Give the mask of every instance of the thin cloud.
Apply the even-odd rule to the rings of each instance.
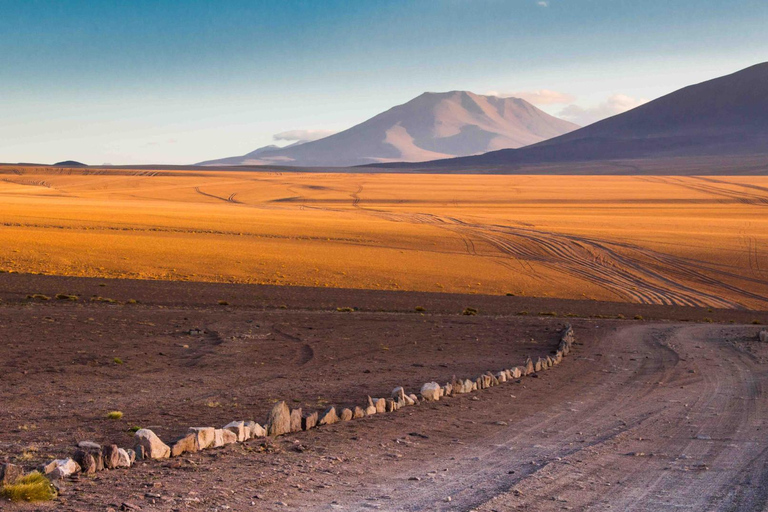
[[[537,1],[537,5],[541,7],[549,7],[549,1],[541,0],[539,1]]]
[[[488,95],[503,97],[510,97],[519,98],[536,105],[568,104],[573,102],[577,99],[570,94],[544,89],[530,91],[523,91],[507,93],[502,93],[495,91],[488,92]]]
[[[330,130],[314,130],[311,129],[307,130],[291,130],[275,134],[272,138],[276,141],[283,141],[296,142],[294,141],[308,142],[321,139],[333,134],[337,132]]]
[[[580,125],[585,126],[601,120],[627,111],[637,107],[647,102],[647,99],[639,98],[635,98],[621,94],[617,94],[610,97],[605,101],[595,106],[586,108],[573,104],[566,107],[560,111],[558,115],[562,118]]]

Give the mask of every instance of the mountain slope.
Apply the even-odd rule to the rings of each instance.
[[[629,111],[555,138],[523,148],[490,152],[482,155],[421,163],[417,166],[405,163],[392,164],[391,167],[416,167],[423,168],[501,166],[528,163],[568,162],[631,158],[683,156],[706,156],[768,154],[768,63],[761,63],[730,75],[686,87]]]
[[[417,161],[476,154],[506,148],[515,148],[535,143],[577,129],[576,125],[549,115],[521,99],[477,95],[469,92],[453,91],[445,93],[425,93],[406,103],[393,108],[349,129],[319,140],[276,150],[258,151],[241,156],[203,162],[198,165],[264,165],[273,164],[303,166],[347,166],[406,160]]]

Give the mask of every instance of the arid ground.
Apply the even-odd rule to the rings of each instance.
[[[72,169],[7,166],[0,167],[0,270],[82,276],[224,282],[530,296],[660,304],[765,309],[768,305],[768,178],[757,176],[731,177],[615,176],[505,176],[283,173]]]
[[[235,419],[263,420],[275,399],[308,409],[363,403],[367,395],[386,396],[396,384],[416,391],[423,381],[449,379],[522,363],[526,356],[552,352],[567,321],[574,326],[577,342],[568,358],[556,368],[520,382],[267,441],[258,440],[163,461],[142,462],[130,470],[113,470],[65,482],[61,496],[51,505],[13,505],[11,509],[83,511],[128,510],[124,504],[147,510],[377,510],[394,511],[449,510],[763,510],[768,502],[768,418],[763,391],[768,371],[768,346],[757,342],[757,333],[768,321],[768,312],[517,297],[82,278],[0,274],[0,403],[0,460],[29,465],[70,454],[75,443],[85,439],[131,447],[131,426],[149,427],[168,440],[195,424],[221,426]],[[123,411],[122,420],[106,419],[111,410]],[[475,317],[461,314],[467,306],[479,310]],[[77,295],[78,300],[55,299],[56,294]]]

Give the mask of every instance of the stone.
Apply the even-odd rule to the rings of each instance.
[[[176,441],[171,448],[171,457],[178,457],[185,453],[193,453],[198,451],[197,446],[198,435],[193,432],[189,432],[183,437]]]
[[[391,398],[396,401],[400,401],[404,399],[405,395],[405,391],[403,387],[397,387],[392,391]]]
[[[764,343],[768,343],[768,330],[761,330],[758,335],[758,338],[760,342]]]
[[[59,459],[53,461],[44,467],[42,473],[46,475],[51,481],[62,479],[77,473],[81,470],[80,466],[71,458]]]
[[[429,401],[438,401],[440,397],[439,393],[440,391],[440,386],[435,382],[430,382],[424,384],[421,389],[420,393],[423,399]]]
[[[246,429],[244,421],[233,421],[222,428],[229,431],[235,434],[237,442],[243,442],[250,438],[250,431]]]
[[[413,405],[417,405],[419,402],[419,400],[416,394],[413,393],[407,396],[411,400],[412,404]]]
[[[118,463],[117,468],[129,468],[132,466],[133,462],[130,455],[129,451],[121,448],[118,448]]]
[[[0,465],[0,485],[11,484],[15,482],[18,478],[24,475],[24,471],[22,467],[11,463],[8,463]]]
[[[519,367],[514,367],[512,370],[512,378],[515,379],[519,379],[522,377],[523,373],[523,369]]]
[[[496,377],[499,383],[503,383],[507,382],[507,375],[506,371],[501,371],[496,374]]]
[[[224,444],[223,429],[214,429],[214,440],[212,445],[210,446],[213,448],[218,448],[224,446]]]
[[[298,432],[302,431],[302,408],[292,409],[290,416],[290,432]]]
[[[80,466],[83,473],[86,474],[92,474],[96,473],[97,469],[96,461],[94,457],[91,453],[87,451],[82,449],[77,449],[73,455],[73,460]]]
[[[128,454],[131,465],[133,465],[135,462],[137,458],[137,455],[135,451],[131,449],[126,449],[127,454]]]
[[[137,461],[138,460],[143,460],[145,457],[145,452],[143,447],[139,446],[135,446],[135,452]]]
[[[267,431],[269,436],[278,436],[290,433],[291,429],[291,415],[290,410],[284,401],[281,401],[275,404],[269,414],[266,424]]]
[[[376,414],[377,410],[373,400],[369,395],[367,398],[367,402],[365,410],[366,416],[370,416]]]
[[[306,415],[302,418],[302,429],[306,431],[316,427],[318,421],[319,415],[317,411],[313,412],[313,413]]]
[[[257,423],[253,421],[244,421],[244,426],[246,430],[248,438],[253,438],[258,436],[255,435],[256,426],[259,426],[260,429],[261,427]]]
[[[385,413],[386,411],[386,400],[383,398],[379,398],[374,400],[375,405],[377,414],[378,413]]]
[[[219,431],[221,432],[222,442],[223,445],[227,445],[234,444],[238,442],[237,434],[229,430],[223,429],[217,429],[217,433]]]
[[[343,421],[349,421],[353,419],[353,412],[352,410],[348,408],[344,408],[341,412],[340,416],[340,420]]]
[[[353,419],[359,419],[365,417],[366,414],[364,409],[363,408],[359,406],[355,406],[354,410],[353,411]]]
[[[119,455],[118,451],[119,449],[117,445],[111,444],[113,445],[108,445],[103,448],[103,455],[104,465],[105,469],[114,469],[118,467]]]
[[[93,458],[95,464],[94,469],[95,472],[101,471],[105,469],[102,446],[97,443],[89,441],[82,441],[78,443],[78,449],[91,454]]]
[[[546,358],[547,368],[548,369],[552,367],[554,365],[553,362],[552,358],[548,355]]]
[[[215,439],[215,429],[212,427],[192,427],[188,429],[188,434],[193,434],[195,438],[195,451],[198,451],[213,447]]]
[[[531,359],[532,358],[528,358],[525,363],[523,373],[523,375],[529,375],[535,372],[535,367]]]
[[[141,446],[144,450],[144,457],[151,459],[162,459],[170,457],[170,447],[163,443],[155,433],[148,429],[141,429],[135,433],[134,438],[138,446]]]
[[[538,358],[534,365],[534,372],[538,372],[542,371],[542,362],[541,358]]]
[[[404,398],[404,404],[407,406],[411,406],[415,405],[415,401],[408,395],[405,395]]]
[[[320,425],[328,425],[336,423],[340,420],[339,419],[335,406],[332,406],[326,410],[320,417],[318,423]]]
[[[101,451],[103,447],[99,444],[91,441],[80,441],[77,446],[82,449],[91,452],[97,451]]]
[[[389,398],[391,399],[386,399],[386,407],[385,412],[393,412],[398,409],[396,409],[396,403],[393,399]]]

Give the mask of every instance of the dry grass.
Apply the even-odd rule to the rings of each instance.
[[[764,215],[768,177],[697,178],[601,176],[374,175],[176,171],[141,177],[130,171],[62,175],[38,168],[14,169],[26,173],[22,181],[9,167],[0,167],[8,181],[0,181],[0,214],[7,226],[0,232],[0,268],[16,271],[85,276],[474,293],[733,307],[736,303],[760,309],[768,307],[768,285],[763,269],[768,268],[768,216]],[[24,185],[30,180],[45,180],[51,188]],[[235,193],[237,202],[227,201]]]
[[[116,420],[122,419],[124,414],[120,411],[112,411],[108,413],[107,413],[106,417],[109,419]]]
[[[40,473],[36,471],[17,479],[14,483],[4,485],[0,491],[0,497],[16,502],[32,502],[49,501],[56,497],[56,492],[50,481],[46,477]]]

